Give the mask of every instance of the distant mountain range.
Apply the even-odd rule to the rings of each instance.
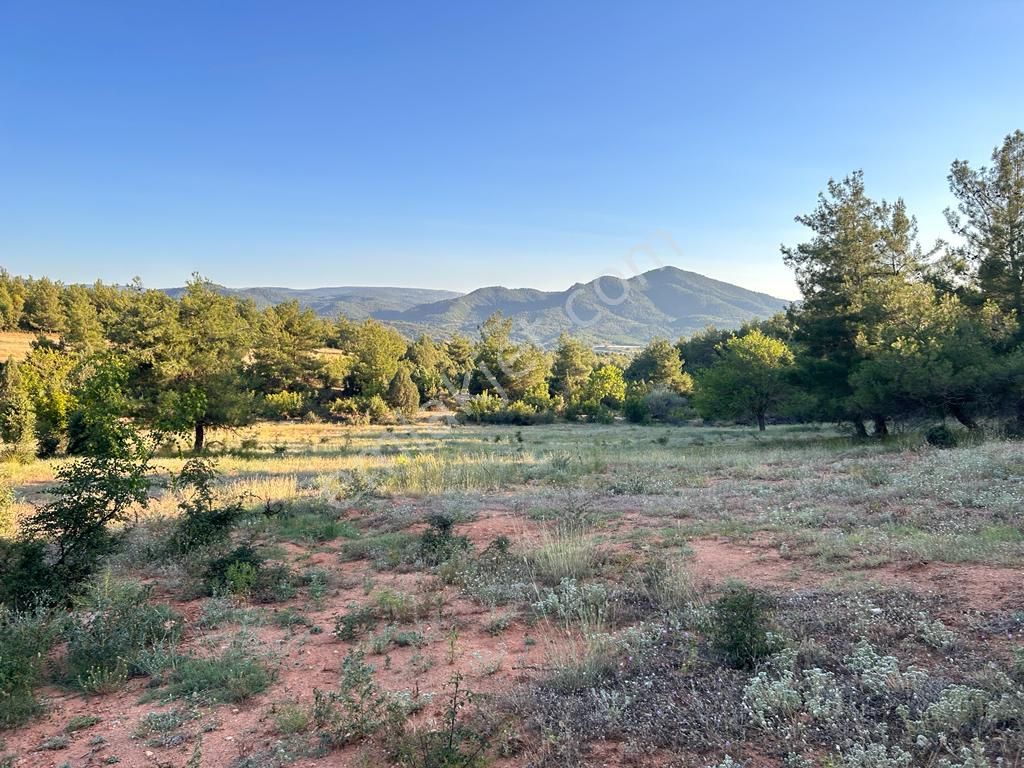
[[[788,301],[673,267],[663,267],[626,279],[605,276],[586,283],[578,283],[564,291],[484,287],[465,294],[435,290],[377,287],[346,287],[309,289],[259,288],[223,289],[226,294],[253,299],[261,307],[294,299],[322,315],[334,317],[340,314],[358,320],[371,317],[390,323],[410,337],[424,333],[440,338],[457,332],[475,337],[479,324],[496,311],[513,320],[514,337],[550,347],[564,330],[595,345],[641,345],[658,336],[673,339],[691,334],[710,325],[725,329],[736,327],[748,320],[768,317],[786,308]],[[183,289],[169,289],[168,294],[179,295]]]

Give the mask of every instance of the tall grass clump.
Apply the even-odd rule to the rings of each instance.
[[[539,537],[538,545],[529,553],[528,557],[538,581],[551,586],[559,584],[565,579],[580,580],[592,575],[596,569],[598,561],[598,551],[596,545],[586,534],[581,526],[562,523],[551,529],[542,531]]]

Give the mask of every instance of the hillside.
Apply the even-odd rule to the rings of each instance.
[[[768,317],[784,309],[790,302],[673,267],[662,267],[623,281],[613,278],[600,278],[585,284],[577,284],[564,291],[548,292],[530,289],[482,288],[461,296],[418,306],[399,312],[378,312],[373,316],[392,323],[409,333],[426,332],[441,336],[455,332],[472,334],[487,317],[497,311],[514,320],[514,333],[518,339],[549,345],[565,330],[596,344],[632,345],[645,343],[655,336],[672,338],[693,333],[710,325],[725,328],[735,327],[748,320]]]
[[[514,320],[514,338],[550,347],[564,330],[596,345],[641,345],[655,337],[678,338],[712,325],[726,329],[736,327],[748,320],[768,317],[784,309],[789,302],[671,266],[652,270],[624,281],[611,277],[598,278],[588,283],[578,283],[563,291],[544,291],[526,288],[484,287],[465,294],[439,290],[383,287],[347,287],[304,289],[270,288],[221,289],[227,294],[253,299],[260,308],[292,299],[328,318],[342,314],[356,321],[371,317],[390,323],[410,337],[424,333],[438,337],[459,333],[475,336],[481,323],[496,311]],[[171,296],[179,296],[184,288],[167,289]]]
[[[303,307],[312,309],[321,316],[334,318],[342,314],[351,319],[360,320],[370,317],[379,312],[391,312],[402,311],[421,304],[459,297],[457,292],[442,290],[393,287],[342,286],[305,289],[295,289],[275,287],[225,288],[219,289],[225,294],[253,300],[259,308],[295,300]],[[184,292],[184,288],[164,289],[168,295],[177,298]]]

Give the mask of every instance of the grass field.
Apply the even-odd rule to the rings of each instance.
[[[6,362],[9,359],[20,360],[27,356],[30,350],[32,342],[36,339],[36,335],[31,333],[16,331],[5,331],[0,333],[0,361]]]
[[[270,424],[214,437],[224,496],[246,507],[228,546],[181,558],[165,554],[182,496],[162,484],[115,556],[105,582],[82,608],[91,633],[116,599],[135,600],[131,621],[165,603],[164,634],[133,649],[97,652],[76,668],[76,633],[50,661],[38,716],[0,734],[11,765],[281,766],[285,765],[526,766],[933,766],[943,768],[1020,765],[1024,748],[1024,443],[997,441],[938,451],[910,432],[882,442],[857,442],[829,427],[773,427],[764,435],[742,428],[556,425],[521,428],[481,428],[422,422],[394,427]],[[46,499],[56,462],[5,467],[22,513]],[[235,565],[211,588],[216,555],[245,544],[261,558],[255,567]],[[161,480],[180,470],[185,459],[170,451],[158,460]],[[148,585],[144,599],[131,592],[132,581]]]

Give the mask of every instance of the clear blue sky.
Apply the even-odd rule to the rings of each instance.
[[[945,235],[941,211],[949,202],[945,176],[954,157],[983,161],[1006,133],[1024,126],[1024,3],[1013,1],[727,3],[643,2],[270,2],[215,0],[0,0],[0,264],[15,273],[47,274],[68,281],[126,281],[137,274],[150,286],[181,284],[194,269],[226,285],[399,285],[469,289],[488,284],[558,288],[605,273],[640,268],[666,262],[788,298],[796,293],[777,247],[802,236],[792,217],[810,209],[828,177],[864,168],[871,194],[906,198],[928,238]]]

